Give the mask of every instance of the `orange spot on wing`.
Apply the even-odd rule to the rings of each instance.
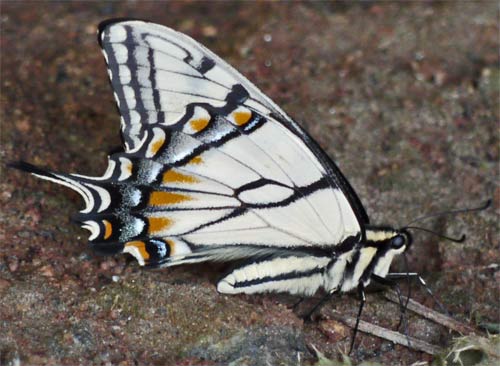
[[[153,191],[150,195],[149,200],[149,204],[156,206],[168,205],[180,203],[186,201],[193,199],[188,195],[178,193],[159,191]]]
[[[105,227],[104,239],[108,239],[112,234],[112,227],[111,223],[107,220],[102,220],[103,223]]]
[[[248,123],[251,118],[251,114],[252,115],[250,111],[244,110],[246,111],[236,111],[232,113],[232,116],[235,122],[238,126],[241,126],[247,123]]]
[[[200,118],[198,119],[194,119],[189,122],[191,127],[194,131],[198,132],[206,128],[209,122],[209,119],[204,118]]]
[[[156,154],[160,149],[163,145],[166,139],[162,138],[155,141],[153,142],[150,147],[150,153],[151,151],[152,155],[156,155]]]
[[[144,260],[148,260],[150,257],[150,256],[146,249],[146,244],[142,241],[130,241],[132,242],[128,242],[125,244],[125,248],[130,247],[135,247],[138,251]]]
[[[125,168],[128,173],[131,174],[132,174],[133,165],[132,163],[128,163]]]
[[[170,249],[170,256],[176,255],[175,254],[175,245],[174,241],[173,241],[169,239],[165,240]]]
[[[162,181],[164,184],[171,183],[196,183],[200,181],[195,177],[178,172],[172,169],[170,169],[170,170],[164,173],[163,176]]]
[[[173,224],[173,220],[166,217],[150,217],[148,218],[149,226],[149,234],[154,234],[160,232],[165,229],[169,227]]]
[[[197,157],[193,157],[187,164],[193,164],[198,165],[202,163],[203,162],[203,158],[202,160],[201,156],[195,156]]]

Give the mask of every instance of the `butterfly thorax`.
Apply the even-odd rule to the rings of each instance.
[[[340,291],[345,292],[357,287],[359,284],[368,285],[373,275],[381,277],[386,277],[393,259],[396,255],[401,254],[408,249],[412,241],[411,235],[405,230],[400,230],[384,227],[371,227],[366,229],[366,239],[357,243],[352,249],[337,256],[329,265],[325,280],[325,290],[330,291]]]

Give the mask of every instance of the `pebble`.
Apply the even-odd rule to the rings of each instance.
[[[46,265],[42,267],[41,267],[39,271],[41,275],[45,276],[46,277],[54,277],[54,271],[52,266],[50,265]]]
[[[202,34],[206,37],[215,37],[217,34],[218,33],[217,28],[211,25],[209,25],[202,28]]]
[[[17,257],[13,256],[12,256],[7,259],[8,265],[8,267],[11,272],[15,272],[18,270],[19,266],[19,261]]]

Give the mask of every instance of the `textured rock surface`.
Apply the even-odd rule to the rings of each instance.
[[[488,197],[494,197],[494,207],[487,212],[429,220],[424,226],[449,235],[468,234],[467,243],[457,245],[418,232],[410,256],[410,269],[421,272],[456,318],[467,323],[498,322],[499,238],[499,126],[498,11],[496,2],[471,3],[351,4],[347,2],[302,4],[200,3],[13,3],[1,2],[1,28],[0,263],[0,364],[13,364],[18,358],[25,364],[289,365],[314,363],[310,344],[332,359],[349,346],[350,330],[330,320],[305,325],[287,306],[292,300],[279,295],[229,297],[218,295],[213,285],[221,269],[208,266],[146,271],[124,258],[98,257],[86,249],[86,234],[68,219],[82,206],[76,194],[3,167],[5,161],[21,159],[62,171],[102,174],[107,152],[119,144],[118,119],[101,54],[95,39],[96,24],[107,17],[128,16],[152,20],[190,34],[234,65],[308,129],[339,164],[360,195],[374,223],[401,225],[422,214],[449,208],[475,205]],[[429,356],[361,334],[353,358],[389,364],[431,360]],[[392,328],[398,324],[398,307],[370,293],[363,319]],[[417,316],[410,316],[409,334],[444,347],[455,335]],[[328,304],[352,317],[358,306],[355,297],[345,296]],[[416,300],[433,307],[432,301],[423,292],[414,292]]]

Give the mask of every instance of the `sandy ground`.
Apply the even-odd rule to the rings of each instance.
[[[392,3],[226,3],[34,3],[0,2],[1,49],[0,242],[0,364],[38,365],[283,365],[314,364],[316,360],[311,344],[332,360],[350,345],[350,329],[324,315],[316,322],[304,324],[288,307],[294,300],[281,295],[221,296],[213,286],[222,269],[205,265],[148,272],[126,257],[98,257],[86,248],[86,233],[69,220],[82,206],[77,194],[4,167],[5,162],[20,159],[61,171],[100,175],[106,167],[106,153],[119,144],[119,124],[102,56],[96,41],[96,25],[103,19],[120,16],[143,18],[164,24],[189,34],[229,61],[309,130],[327,152],[334,157],[359,194],[373,222],[401,226],[421,214],[457,207],[473,206],[493,197],[493,208],[477,214],[449,216],[427,221],[425,227],[456,237],[465,232],[469,239],[460,245],[418,232],[409,258],[411,269],[420,272],[455,318],[474,327],[487,323],[498,323],[499,238],[498,217],[500,203],[499,172],[499,50],[498,6],[496,2]],[[360,333],[352,359],[394,364],[432,361],[433,357]],[[380,293],[371,293],[362,319],[394,330],[399,319],[398,307],[384,299]],[[413,314],[409,318],[409,334],[444,348],[458,335]],[[357,298],[343,295],[326,305],[350,317],[357,312]],[[414,299],[433,308],[433,300],[415,288]],[[402,262],[396,261],[393,268],[402,269]]]

